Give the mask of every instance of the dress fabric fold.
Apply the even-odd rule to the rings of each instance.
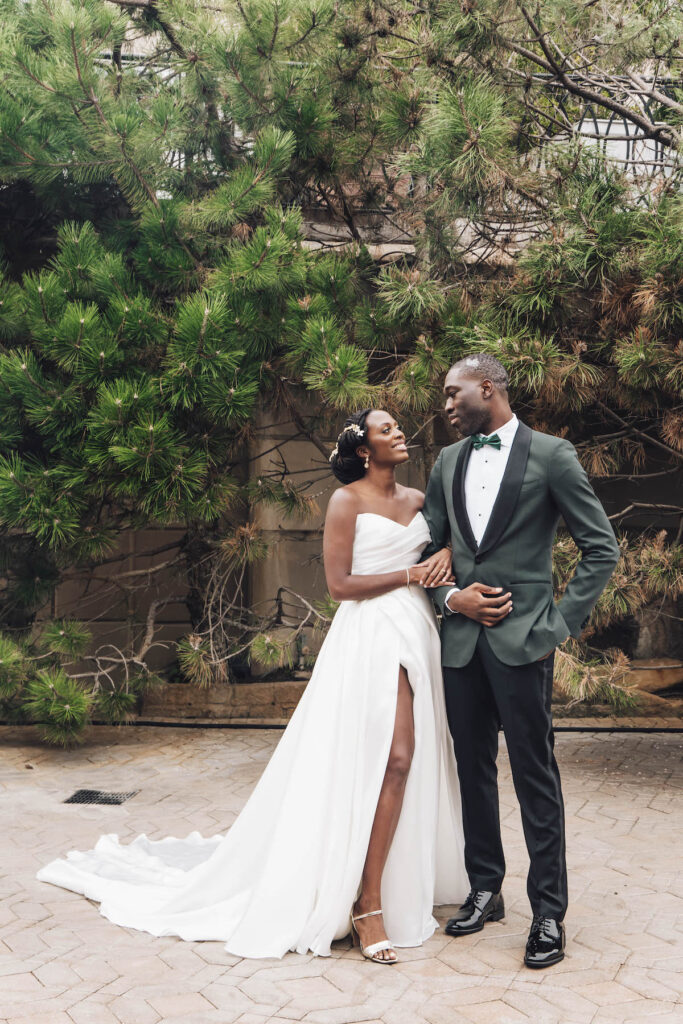
[[[290,722],[244,808],[226,834],[205,838],[195,831],[186,837],[152,840],[143,835],[124,845],[113,835],[102,836],[92,851],[74,851],[42,868],[37,878],[74,891],[100,903],[100,912],[112,922],[160,936],[175,935],[183,939],[222,941],[231,954],[248,957],[280,957],[288,951],[329,955],[331,942],[348,934],[350,910],[358,890],[393,733],[400,665],[405,667],[414,695],[415,747],[400,818],[383,876],[382,903],[387,934],[396,946],[419,946],[436,928],[432,905],[462,902],[468,890],[457,773],[445,714],[438,629],[426,591],[414,585],[368,600],[342,602],[319,653],[312,676]],[[416,563],[429,540],[429,530],[420,512],[407,527],[371,512],[357,516],[352,573],[373,574],[397,570]]]

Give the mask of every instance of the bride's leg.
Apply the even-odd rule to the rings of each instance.
[[[393,737],[384,778],[378,801],[362,877],[361,893],[353,908],[356,915],[381,908],[381,881],[384,868],[401,812],[404,793],[414,749],[413,694],[405,669],[401,666],[399,672],[396,712]],[[365,946],[386,938],[382,917],[372,917],[358,922],[357,929]],[[386,951],[381,955],[385,959],[395,959],[390,951]]]

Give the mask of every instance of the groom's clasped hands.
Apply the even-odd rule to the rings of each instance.
[[[510,592],[504,592],[502,587],[493,587],[478,582],[474,582],[466,588],[456,591],[448,596],[448,608],[450,612],[462,614],[488,628],[496,625],[511,613],[513,607],[512,596]]]

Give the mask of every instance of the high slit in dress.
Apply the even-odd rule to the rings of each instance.
[[[400,665],[405,667],[413,693],[415,746],[400,816],[382,879],[382,904],[387,934],[395,946],[418,946],[434,932],[433,904],[462,902],[468,891],[457,772],[445,714],[438,631],[431,602],[423,588],[405,586],[377,598],[341,602],[318,656],[312,676],[290,722],[245,806],[225,836],[149,839],[145,834],[124,845],[113,835],[102,836],[92,851],[74,851],[40,869],[38,879],[70,889],[100,903],[100,913],[118,925],[189,940],[219,940],[236,956],[280,957],[289,950],[329,956],[331,942],[348,934],[350,911],[358,890],[393,735]],[[371,512],[357,515],[353,552],[353,574],[379,574],[415,565],[430,538],[425,520],[419,511],[407,526]],[[164,822],[154,822],[157,835]]]

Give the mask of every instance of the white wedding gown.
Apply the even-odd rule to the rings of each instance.
[[[300,703],[251,797],[226,835],[203,839],[199,833],[153,841],[143,835],[122,846],[115,835],[102,836],[91,852],[73,852],[41,869],[37,878],[72,890],[101,903],[100,912],[114,923],[158,935],[175,935],[187,940],[220,940],[235,956],[280,957],[289,950],[329,955],[331,942],[348,934],[350,910],[358,890],[393,733],[399,668],[405,666],[414,694],[415,749],[400,817],[383,876],[382,903],[387,934],[396,946],[417,946],[438,927],[432,915],[433,904],[462,902],[469,888],[463,862],[463,838],[457,773],[445,715],[438,632],[429,596],[417,585],[371,599],[341,602]],[[430,536],[421,512],[406,527],[372,512],[357,516],[352,572],[357,575],[390,572],[416,563]]]

